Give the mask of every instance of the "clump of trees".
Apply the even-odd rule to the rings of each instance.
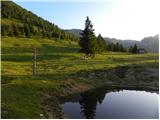
[[[134,44],[134,46],[130,46],[130,49],[129,47],[128,52],[136,54],[138,53],[138,49],[137,44]]]
[[[99,34],[98,37],[96,37],[94,31],[93,26],[88,16],[87,17],[87,18],[85,22],[85,27],[81,34],[81,37],[79,42],[80,48],[81,46],[80,52],[85,53],[86,57],[94,57],[96,53],[100,53],[106,50],[106,51],[121,52],[129,52],[134,54],[141,53],[147,53],[147,51],[146,50],[142,48],[138,48],[137,44],[135,44],[132,46],[131,46],[128,48],[123,47],[123,45],[117,42],[118,43],[106,43],[106,42],[103,37]]]
[[[88,16],[87,17],[87,18],[85,22],[85,27],[81,34],[80,40],[79,42],[80,48],[81,46],[80,52],[85,53],[86,57],[94,57],[96,53],[99,53],[105,50],[106,50],[106,44],[102,36],[99,33],[98,37],[96,37],[94,31],[93,26]]]
[[[107,49],[108,51],[119,52],[127,52],[127,49],[123,47],[123,45],[117,42],[116,44],[112,43],[111,43],[107,45]]]
[[[85,53],[86,57],[94,57],[96,53],[100,53],[106,50],[108,51],[119,52],[127,52],[126,48],[124,48],[122,44],[117,43],[115,44],[113,43],[107,44],[103,37],[99,34],[98,37],[96,37],[94,31],[93,26],[88,16],[87,17],[87,18],[85,22],[85,27],[81,34],[81,35],[79,43],[80,47],[81,47],[80,52]]]
[[[97,52],[99,53],[105,51],[107,47],[106,41],[104,39],[101,35],[100,33],[97,38],[97,42],[98,48]]]
[[[137,44],[134,44],[134,46],[130,46],[128,50],[128,52],[135,54],[142,53],[147,53],[147,50],[143,48],[138,48]]]

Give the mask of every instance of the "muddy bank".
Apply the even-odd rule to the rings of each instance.
[[[157,67],[152,68],[154,67],[136,66],[129,66],[125,67],[121,67],[105,70],[85,71],[81,71],[72,76],[70,79],[61,82],[59,89],[57,89],[52,93],[46,94],[45,92],[43,99],[43,104],[44,114],[45,118],[65,118],[65,116],[62,110],[60,103],[60,98],[63,97],[75,94],[81,93],[88,90],[100,87],[105,87],[109,89],[116,89],[116,88],[120,89],[147,90],[154,91],[158,91],[159,87],[159,71]]]

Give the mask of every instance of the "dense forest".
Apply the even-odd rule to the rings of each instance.
[[[43,19],[44,18],[39,17],[33,13],[24,9],[13,2],[11,1],[2,1],[1,4],[1,16],[2,20],[1,25],[1,32],[2,36],[12,36],[29,37],[27,38],[34,36],[45,38],[51,38],[64,39],[68,39],[76,41],[78,38],[74,35],[70,33],[68,33],[61,29],[56,25],[48,21]]]

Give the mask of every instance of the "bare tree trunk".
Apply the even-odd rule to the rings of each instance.
[[[36,52],[36,48],[34,48],[33,55],[33,69],[32,67],[33,71],[33,75],[36,75],[36,59],[37,53]]]

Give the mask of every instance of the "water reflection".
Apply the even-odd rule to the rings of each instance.
[[[123,90],[112,90],[100,89],[96,89],[98,90],[93,90],[85,92],[79,95],[79,97],[76,96],[76,100],[74,100],[75,96],[73,98],[66,101],[63,106],[63,110],[67,115],[70,118],[85,118],[89,119],[98,118],[125,118],[158,118],[158,112],[159,114],[158,107],[158,94],[156,93],[151,93],[143,91]]]
[[[84,117],[89,119],[93,119],[96,115],[95,113],[96,113],[97,100],[93,97],[95,96],[88,96],[88,97],[85,95],[83,95],[81,100],[79,102],[81,106],[81,112],[83,116]]]
[[[83,118],[92,119],[94,119],[96,115],[96,110],[97,104],[101,104],[103,101],[105,97],[107,91],[108,93],[112,91],[110,90],[107,90],[103,88],[100,89],[92,90],[82,93],[81,96],[82,96],[80,100],[79,99],[79,104],[81,105],[80,109],[81,107],[81,113],[83,116]],[[118,91],[118,90],[114,90],[116,91]],[[114,91],[113,89],[112,92],[113,91]]]

